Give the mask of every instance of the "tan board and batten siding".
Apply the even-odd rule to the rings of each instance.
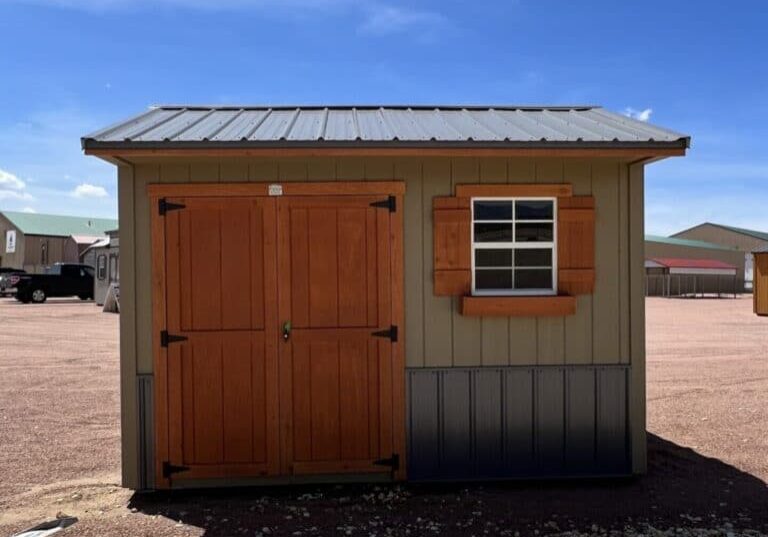
[[[629,419],[631,424],[632,462],[635,473],[645,470],[645,392],[643,262],[643,165],[610,159],[548,158],[356,158],[352,157],[291,159],[243,158],[187,158],[155,160],[137,158],[134,166],[119,166],[119,213],[121,225],[121,353],[123,408],[123,484],[136,487],[139,433],[136,416],[136,375],[153,373],[150,235],[150,206],[146,190],[151,183],[403,180],[407,184],[404,205],[405,291],[405,344],[407,368],[521,365],[594,365],[631,364]],[[558,318],[468,318],[459,314],[460,298],[434,296],[432,289],[432,197],[451,195],[455,186],[466,183],[572,183],[574,195],[594,195],[596,207],[596,282],[594,294],[577,296],[576,315]]]

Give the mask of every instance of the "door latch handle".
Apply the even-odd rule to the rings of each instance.
[[[290,320],[283,323],[283,340],[288,341],[290,336],[291,330],[292,329]]]

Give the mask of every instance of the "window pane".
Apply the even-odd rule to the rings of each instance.
[[[513,228],[512,224],[498,223],[476,223],[474,226],[474,238],[475,242],[512,242],[513,232]]]
[[[526,223],[522,224],[518,223],[516,226],[516,241],[521,242],[551,242],[553,239],[553,224],[549,223],[543,223],[539,224],[535,223]]]
[[[475,270],[475,285],[476,289],[481,290],[512,289],[512,270]]]
[[[476,267],[512,267],[512,250],[508,249],[477,249],[475,252],[475,263]]]
[[[516,214],[515,218],[518,220],[553,220],[553,201],[522,200],[516,202],[515,206]]]
[[[552,269],[522,269],[520,270],[515,270],[515,289],[552,289]]]
[[[536,248],[534,249],[515,249],[515,267],[552,267],[552,250],[548,248]]]
[[[474,201],[474,220],[512,220],[512,201]]]

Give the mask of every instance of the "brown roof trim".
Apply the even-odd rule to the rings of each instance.
[[[370,146],[362,145],[308,146],[290,147],[280,146],[256,147],[226,146],[216,147],[206,146],[200,147],[156,146],[112,146],[93,143],[87,144],[84,150],[85,154],[104,158],[159,157],[341,157],[349,156],[390,157],[597,157],[642,158],[682,156],[686,155],[686,147],[674,144],[638,145],[639,144],[598,146],[594,145],[559,145],[551,144],[536,146],[447,146],[443,145],[411,146]]]

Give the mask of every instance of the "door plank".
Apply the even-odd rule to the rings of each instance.
[[[253,373],[254,363],[258,358],[253,354],[254,348],[251,334],[247,332],[233,332],[222,339],[222,383],[223,455],[222,459],[225,463],[252,462],[254,427],[252,402],[254,385],[252,385]]]
[[[312,460],[339,460],[341,450],[340,441],[340,418],[339,393],[341,388],[339,370],[339,344],[335,342],[316,342],[310,345],[310,367],[311,385],[310,391],[311,403],[310,413],[311,419],[312,451]]]
[[[309,327],[333,327],[338,326],[338,274],[337,211],[333,208],[313,208],[308,211],[309,263]]]
[[[213,464],[221,462],[223,457],[223,430],[222,415],[223,411],[222,390],[222,351],[220,339],[215,337],[203,337],[196,339],[192,352],[193,383],[194,433],[194,463],[203,464]]]
[[[190,249],[190,293],[193,315],[192,321],[194,330],[218,329],[222,327],[222,302],[221,239],[220,211],[213,207],[189,207],[184,211],[189,211],[190,217],[190,228],[189,241],[194,243]]]
[[[338,297],[339,318],[338,322],[340,326],[366,326],[367,322],[366,241],[367,212],[365,208],[356,208],[352,209],[339,209],[337,214],[338,222],[338,236],[340,240],[338,247]]]
[[[290,316],[292,324],[297,327],[306,327],[310,325],[309,316],[309,277],[308,214],[306,209],[297,209],[290,212],[290,230],[286,230],[290,239],[290,254],[291,262],[289,286],[294,290],[291,294],[292,299]]]
[[[339,344],[339,394],[341,459],[350,460],[370,458],[368,429],[370,423],[368,391],[369,364],[367,358],[368,342],[364,340],[342,340]]]

